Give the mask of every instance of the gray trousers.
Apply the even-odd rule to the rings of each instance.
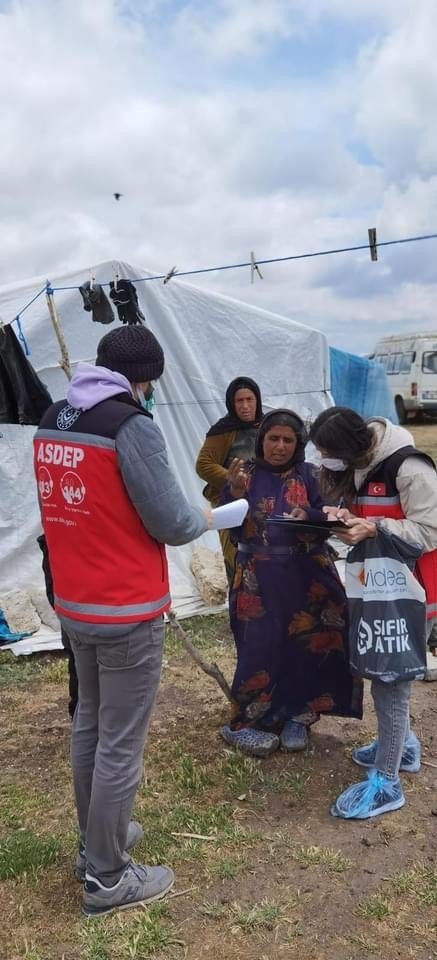
[[[398,777],[403,750],[405,742],[410,732],[409,705],[411,690],[411,682],[388,683],[375,679],[371,682],[371,689],[378,725],[378,745],[375,764],[376,769],[387,777],[394,778]],[[433,621],[426,623],[426,636],[427,640],[432,631]]]
[[[69,626],[67,631],[74,654],[79,683],[79,700],[72,726],[71,755],[73,779],[81,841],[86,847],[87,871],[109,887],[117,882],[130,859],[126,849],[127,832],[136,790],[142,775],[144,746],[160,678],[164,635],[164,624],[162,616],[139,624],[123,637],[97,637],[77,632]]]
[[[376,754],[375,767],[381,773],[390,778],[398,777],[401,760],[405,742],[410,732],[409,717],[409,705],[411,690],[411,682],[386,683],[375,678],[371,684],[371,689],[378,726],[378,745]]]

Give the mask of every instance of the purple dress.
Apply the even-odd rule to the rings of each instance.
[[[237,649],[237,665],[232,687],[233,697],[231,727],[235,730],[248,726],[269,730],[279,730],[287,719],[305,717],[311,721],[321,713],[362,718],[362,682],[352,677],[348,666],[346,597],[328,547],[319,534],[292,531],[285,526],[266,523],[269,517],[290,513],[295,505],[305,509],[310,520],[324,518],[321,499],[312,463],[300,463],[279,474],[259,461],[243,465],[248,478],[249,511],[241,529],[237,532],[238,546],[234,576],[230,594],[230,619]],[[223,504],[233,499],[227,484],[220,499]]]

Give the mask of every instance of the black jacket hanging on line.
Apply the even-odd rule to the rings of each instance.
[[[17,423],[25,425],[38,425],[41,418],[52,402],[49,392],[36,373],[23,351],[11,325],[0,328],[0,423]]]

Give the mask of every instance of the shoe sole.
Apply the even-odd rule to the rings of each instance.
[[[420,761],[418,765],[414,765],[407,766],[401,764],[400,769],[399,767],[400,772],[415,773],[419,772],[421,768]],[[352,759],[355,764],[363,768],[368,769],[372,769],[374,766],[374,764],[369,764],[362,761],[357,758],[352,753]]]
[[[292,746],[285,744],[281,740],[281,751],[289,753],[297,752],[301,752],[307,749],[308,741],[303,744],[297,745]]]
[[[370,812],[364,816],[359,816],[353,817],[349,816],[345,816],[340,812],[338,810],[336,803],[331,806],[330,813],[333,817],[345,820],[356,820],[367,819],[375,817],[385,813],[398,810],[405,805],[405,798],[403,797],[399,800],[390,802],[375,810]]]
[[[223,740],[229,745],[240,752],[250,756],[254,756],[259,758],[263,758],[270,755],[278,750],[280,745],[279,739],[273,744],[267,748],[256,747],[252,748],[249,746],[238,744],[227,738],[226,735],[221,732],[220,734]]]
[[[88,907],[84,904],[82,906],[82,914],[95,917],[106,915],[119,910],[125,910],[137,908],[143,905],[147,905],[162,899],[169,893],[175,884],[174,878],[164,890],[153,896],[144,898],[126,903],[118,904],[100,908]]]

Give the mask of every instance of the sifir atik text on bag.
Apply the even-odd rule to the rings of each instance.
[[[349,611],[349,638],[350,664],[352,672],[362,677],[375,678],[389,682],[414,679],[425,676],[426,666],[425,611],[425,592],[412,571],[415,561],[422,551],[420,547],[409,543],[379,528],[376,537],[363,540],[350,551],[346,563],[346,589]]]

